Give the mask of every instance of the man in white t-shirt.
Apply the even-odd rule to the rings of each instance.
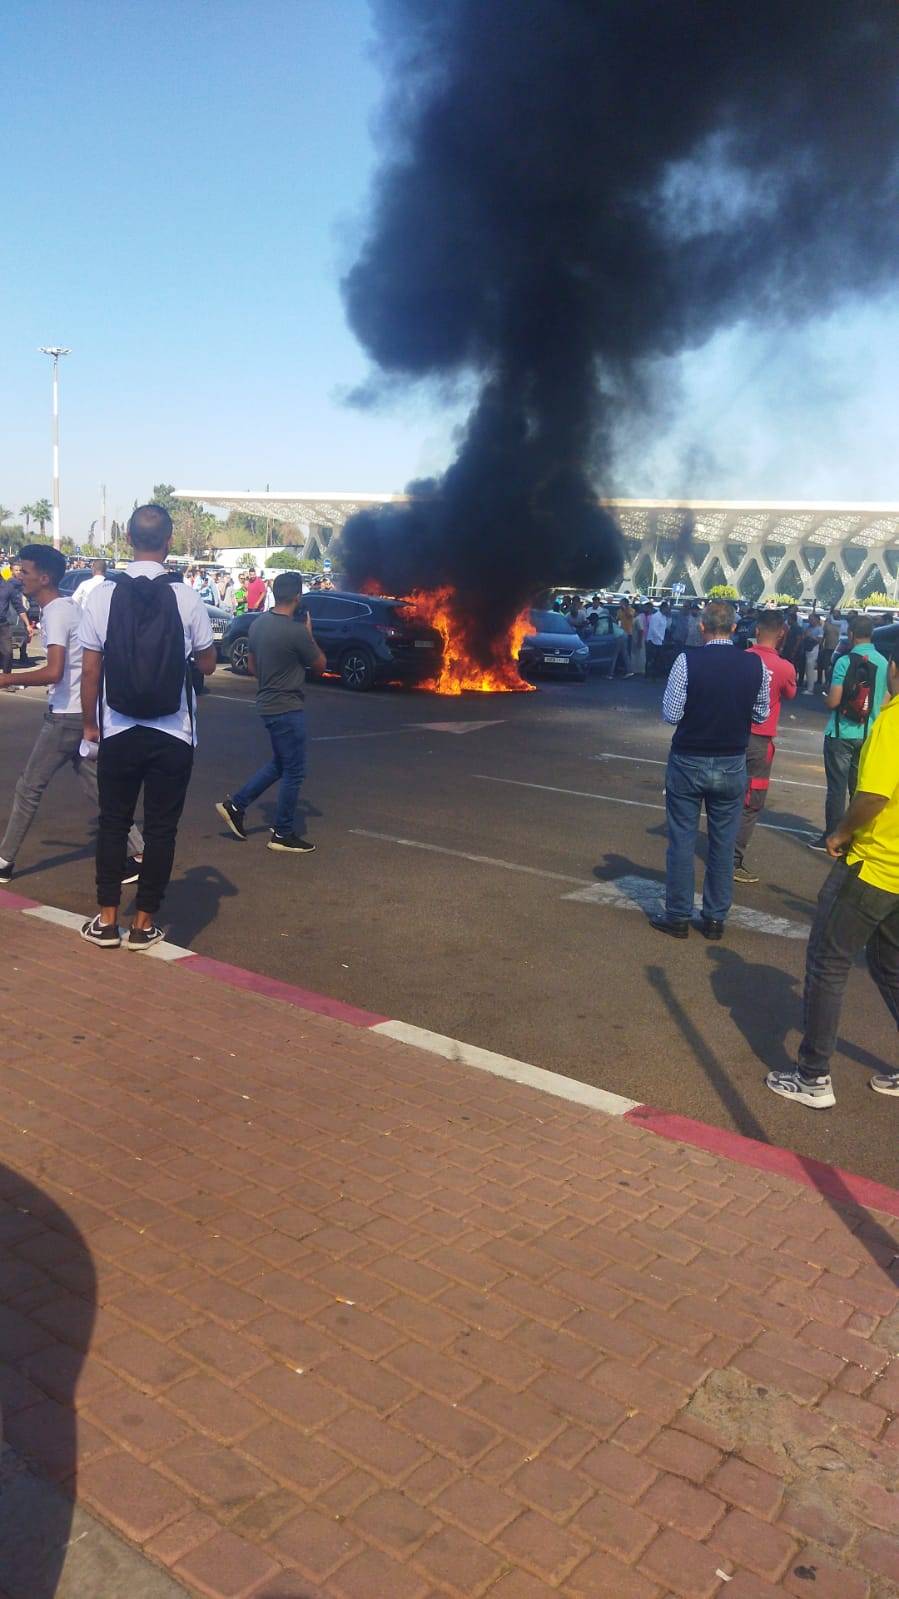
[[[40,632],[46,655],[46,665],[0,674],[0,687],[47,685],[49,706],[24,770],[16,784],[12,812],[0,846],[0,883],[9,882],[20,850],[49,782],[65,765],[72,765],[95,809],[98,804],[96,760],[82,758],[79,752],[82,736],[80,689],[82,652],[77,633],[82,613],[70,598],[60,595],[58,585],[65,570],[65,557],[49,545],[27,545],[20,553],[23,592],[41,607]],[[136,881],[144,843],[139,829],[132,824],[128,841],[130,857],[122,876],[123,884]]]
[[[178,826],[190,778],[196,741],[196,705],[190,662],[205,676],[215,671],[216,653],[209,614],[198,593],[165,571],[172,535],[172,520],[166,508],[151,503],[135,509],[129,522],[129,535],[136,558],[114,584],[102,584],[86,603],[79,632],[82,651],[81,701],[85,742],[99,744],[98,765],[100,812],[97,847],[98,914],[83,924],[82,936],[102,948],[114,948],[122,944],[118,922],[121,870],[138,796],[143,788],[145,845],[128,948],[145,950],[165,936],[154,922],[171,875]],[[176,710],[141,713],[122,709],[123,703],[154,703],[156,698],[178,706]],[[170,668],[175,672],[173,696],[168,700]],[[133,642],[124,655],[122,640],[125,635]]]
[[[107,563],[105,559],[97,559],[90,563],[92,576],[77,586],[72,596],[73,600],[82,609],[88,598],[107,578]]]

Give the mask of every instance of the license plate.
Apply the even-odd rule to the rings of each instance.
[[[553,665],[565,665],[569,664],[569,657],[561,655],[545,655],[543,663]]]
[[[415,648],[426,649],[433,649],[435,645],[433,640],[423,639],[415,639]]]

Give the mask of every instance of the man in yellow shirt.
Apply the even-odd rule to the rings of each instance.
[[[813,1108],[828,1108],[836,1103],[829,1072],[849,969],[864,948],[869,970],[893,1018],[899,1026],[899,654],[897,650],[889,661],[889,698],[862,747],[856,791],[846,814],[826,840],[827,852],[837,861],[821,891],[807,951],[804,1000],[804,1030],[796,1069],[770,1072],[765,1082],[773,1092]],[[878,1093],[899,1097],[899,1068],[873,1076],[869,1085]]]

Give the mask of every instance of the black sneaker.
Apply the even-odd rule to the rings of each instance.
[[[225,822],[234,836],[243,841],[247,840],[247,835],[244,825],[245,811],[234,805],[229,796],[224,801],[216,803],[215,810]]]
[[[698,926],[700,932],[708,941],[720,941],[723,937],[725,923],[721,920],[712,919],[702,916],[699,921]]]
[[[141,929],[134,927],[130,928],[127,944],[128,950],[146,950],[164,939],[165,935],[162,929],[155,925]]]
[[[0,883],[6,883],[10,882],[14,874],[14,863],[10,862],[0,867]]]
[[[136,883],[139,879],[141,866],[142,862],[133,857],[128,860],[125,872],[121,880],[122,886],[126,886]]]
[[[312,842],[295,834],[281,835],[274,832],[266,848],[273,850],[292,853],[308,853],[314,851],[316,847]]]
[[[826,835],[822,834],[818,838],[807,843],[807,847],[812,851],[825,854],[827,853],[826,840]]]
[[[120,929],[117,923],[109,924],[102,924],[99,915],[95,916],[83,924],[79,936],[101,948],[110,949],[120,947],[122,942]]]
[[[648,918],[653,929],[677,939],[687,939],[689,931],[689,924],[688,920],[673,919],[664,914]]]

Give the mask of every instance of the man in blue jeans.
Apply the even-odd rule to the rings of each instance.
[[[321,673],[326,667],[326,658],[313,638],[308,611],[302,621],[297,616],[302,594],[302,580],[298,572],[284,572],[273,583],[274,607],[253,623],[249,635],[249,669],[258,680],[256,704],[272,743],[272,758],[243,787],[215,807],[236,838],[247,839],[244,821],[246,808],[276,782],[280,782],[276,818],[268,848],[287,853],[309,853],[316,846],[296,833],[296,806],[305,771],[305,731],[304,686],[307,668]]]
[[[695,850],[703,804],[707,816],[708,852],[699,929],[707,939],[720,940],[732,899],[734,848],[742,814],[747,781],[746,754],[751,727],[765,721],[769,714],[769,677],[759,655],[733,648],[736,614],[729,603],[715,600],[706,605],[701,621],[702,646],[686,648],[674,661],[663,698],[663,717],[675,727],[666,773],[666,805],[668,829],[665,914],[649,918],[654,929],[679,939],[687,938],[694,905]]]

